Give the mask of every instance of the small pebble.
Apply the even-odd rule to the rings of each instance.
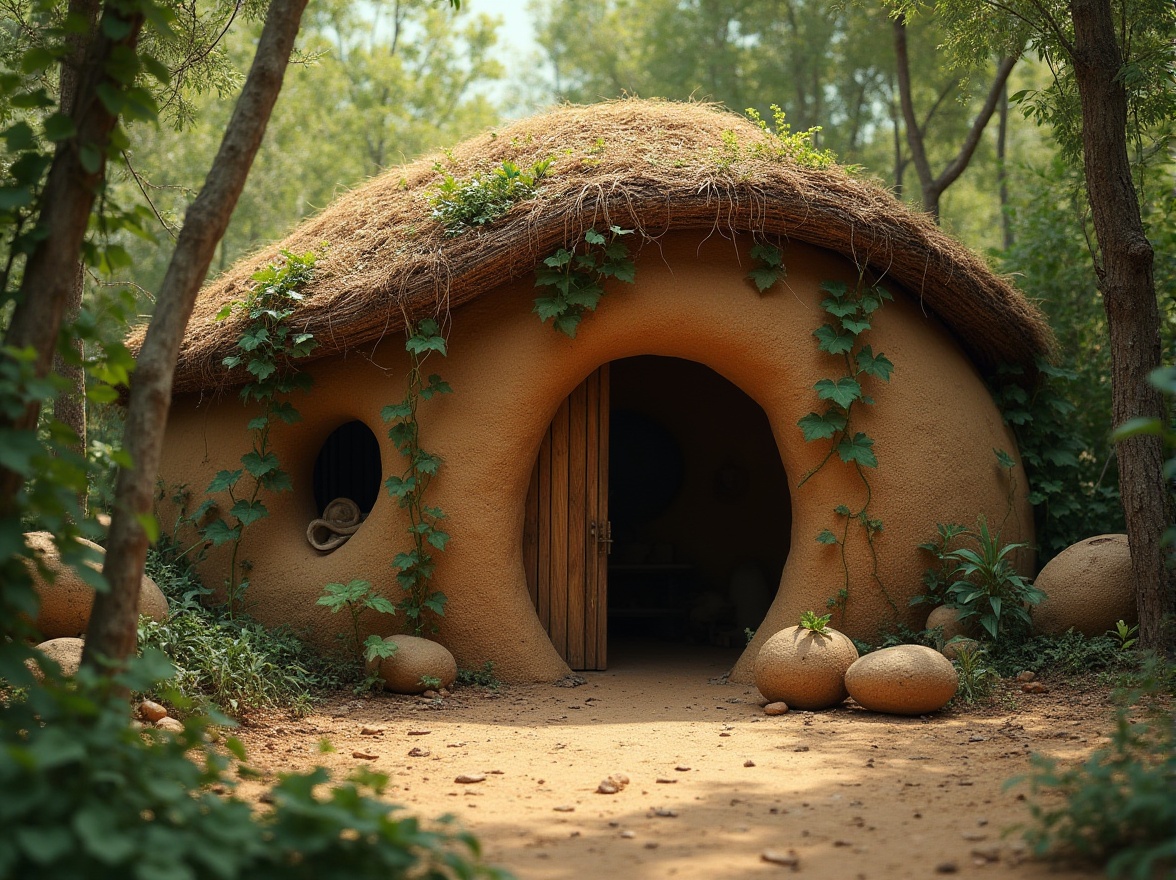
[[[777,850],[764,850],[761,854],[761,860],[768,863],[795,868],[799,867],[799,858],[795,851],[782,852]]]
[[[620,791],[620,787],[611,779],[605,779],[600,782],[596,790],[597,793],[610,795],[618,793]]]
[[[1022,670],[1016,675],[1016,682],[1023,683],[1035,681],[1036,675],[1033,671],[1027,670]]]
[[[457,776],[454,781],[459,784],[472,784],[484,782],[486,778],[485,774],[478,773],[474,774],[466,774],[464,773]]]
[[[636,833],[631,830],[624,830],[620,832],[620,837],[627,839],[632,839],[636,837]]]
[[[356,759],[367,760],[376,760],[379,755],[363,751],[357,750],[352,752],[352,757]]]
[[[659,777],[655,779],[655,783],[660,784],[676,784],[678,780],[673,778]]]
[[[644,844],[644,848],[652,850],[658,848],[659,844],[656,842],[651,841]]]
[[[575,807],[571,805],[558,805],[552,808],[557,812],[574,812]]]
[[[686,772],[692,769],[688,766],[682,765],[677,765],[674,769],[678,772]]]
[[[411,730],[407,731],[407,736],[421,736],[430,734],[432,730],[424,729],[419,729],[415,730]]]
[[[946,861],[938,864],[935,868],[935,872],[941,874],[953,874],[958,872],[959,868],[957,862],[953,861]]]
[[[651,815],[657,817],[678,817],[678,812],[674,810],[665,808],[656,808],[651,811]]]
[[[433,699],[439,696],[438,692],[432,689],[428,689],[421,694],[421,696],[429,699]]]
[[[139,705],[138,709],[140,717],[144,720],[150,722],[157,722],[168,716],[167,710],[161,704],[148,700],[144,700]]]
[[[1044,685],[1039,682],[1032,681],[1023,684],[1021,689],[1024,693],[1031,694],[1044,694],[1049,693],[1049,689]]]
[[[409,757],[428,757],[431,755],[431,751],[427,749],[423,749],[415,746],[408,754]]]
[[[742,765],[746,768],[756,767],[755,762],[751,760],[746,760]]]
[[[363,736],[382,736],[384,732],[384,728],[378,728],[365,726],[361,728],[360,734]]]
[[[764,715],[777,716],[785,714],[789,712],[789,706],[783,702],[778,701],[769,703],[763,707]]]
[[[1000,860],[1001,852],[999,845],[989,845],[980,847],[973,848],[971,852],[972,856],[985,862],[996,862]]]
[[[164,717],[155,723],[156,728],[172,733],[181,733],[184,729],[182,723],[176,719],[169,717]]]

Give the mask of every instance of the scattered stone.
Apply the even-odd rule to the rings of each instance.
[[[976,832],[967,832],[962,834],[963,839],[970,842],[982,841],[987,839],[987,834]]]
[[[623,787],[629,784],[630,780],[629,776],[624,773],[614,773],[610,775],[610,779],[614,780],[618,784]]]
[[[644,843],[644,848],[652,850],[658,848],[659,843],[654,841]]]
[[[376,760],[379,756],[376,754],[360,750],[356,750],[352,752],[352,758],[363,760]]]
[[[779,701],[767,702],[763,707],[764,715],[777,716],[785,714],[789,712],[789,707],[787,703]]]
[[[435,699],[440,697],[437,691],[432,689],[428,689],[423,692],[421,696],[428,699]]]
[[[971,855],[987,863],[1000,861],[1001,855],[1001,851],[999,845],[987,845],[989,846],[976,847],[971,850]]]
[[[415,747],[408,753],[408,757],[427,757],[431,756],[431,750]]]
[[[378,728],[365,726],[361,728],[360,735],[365,736],[382,736],[384,733],[384,728]]]
[[[755,684],[763,696],[773,701],[782,701],[795,709],[825,709],[841,703],[848,695],[845,684],[845,673],[858,657],[858,652],[850,639],[838,631],[829,628],[825,636],[799,626],[792,626],[775,633],[762,646],[756,658],[754,669]]]
[[[1025,683],[1034,681],[1036,678],[1036,673],[1030,670],[1021,670],[1016,677],[1016,681],[1020,683]]]
[[[833,841],[833,847],[850,847],[853,845],[850,841],[843,839],[837,839]]]
[[[183,732],[184,728],[182,723],[176,719],[169,717],[164,717],[155,723],[156,728],[171,733],[177,734]]]
[[[481,773],[469,774],[463,774],[458,775],[453,782],[460,784],[474,784],[484,782],[486,778],[486,775]]]
[[[676,817],[679,815],[677,811],[666,808],[655,808],[651,810],[650,815],[656,817],[666,817],[671,818]]]
[[[730,737],[732,733],[724,731],[719,733],[720,738],[721,737]]]
[[[659,777],[655,779],[655,784],[676,784],[678,780],[674,778]]]
[[[627,839],[632,839],[636,837],[636,833],[631,830],[622,830],[620,833],[620,837]]]
[[[935,872],[941,874],[953,874],[958,872],[959,868],[958,863],[954,861],[945,861],[936,865]]]
[[[981,645],[977,640],[960,636],[944,644],[940,652],[948,659],[953,661],[958,659],[962,653],[973,653],[980,649]]]
[[[441,697],[448,697],[452,694],[447,688],[443,687],[438,692]]]
[[[942,640],[945,644],[957,636],[966,637],[970,636],[970,630],[967,624],[959,620],[959,609],[943,606],[938,606],[929,613],[924,629],[929,630],[940,629]]]
[[[422,736],[426,735],[431,734],[431,730],[425,729],[414,729],[406,732],[408,736]]]
[[[1044,694],[1049,693],[1049,688],[1037,681],[1023,683],[1021,688],[1022,692],[1029,694]]]
[[[764,850],[761,854],[761,860],[768,863],[795,869],[799,867],[799,857],[794,850],[783,852],[776,850]]]
[[[583,677],[575,674],[569,674],[554,682],[552,686],[561,687],[572,688],[587,684],[587,680]]]
[[[169,715],[165,707],[151,700],[143,700],[138,707],[139,716],[144,720],[150,722],[157,722]]]
[[[37,650],[48,659],[54,661],[66,677],[74,676],[80,667],[84,646],[84,639],[71,637],[60,637],[45,641],[36,646]],[[39,681],[43,676],[39,666],[30,659],[25,664]]]
[[[618,793],[622,788],[610,779],[605,779],[600,782],[596,790],[596,793],[612,795]]]
[[[571,805],[558,805],[552,808],[554,811],[559,812],[569,813],[575,811],[575,807]]]
[[[750,760],[745,760],[743,766],[747,768],[756,767],[754,761]]]
[[[845,675],[845,685],[854,700],[870,711],[904,715],[921,715],[941,709],[955,694],[958,688],[958,675],[952,663],[938,651],[921,645],[898,645],[865,655],[852,664]]]
[[[810,751],[810,746],[798,746],[793,749],[793,752],[806,752]]]
[[[691,767],[684,765],[677,765],[674,769],[678,772],[687,772],[691,770]]]

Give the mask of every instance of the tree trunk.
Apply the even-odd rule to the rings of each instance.
[[[75,287],[77,261],[96,193],[104,176],[109,137],[117,121],[98,97],[99,87],[122,89],[104,72],[113,52],[135,46],[143,21],[142,15],[125,16],[118,8],[107,6],[102,15],[117,22],[109,30],[126,34],[119,40],[110,39],[100,24],[85,53],[72,119],[77,134],[58,144],[42,195],[38,226],[43,235],[26,262],[18,299],[3,344],[35,351],[34,371],[38,377],[46,375],[50,369],[62,320]],[[24,482],[20,474],[0,467],[0,519],[13,515],[15,497]],[[28,432],[36,428],[41,406],[37,400],[16,417],[0,416],[0,427]],[[87,171],[81,160],[81,146],[97,146],[100,158],[95,170]]]
[[[95,598],[82,662],[93,667],[103,660],[118,664],[135,651],[138,598],[148,540],[142,521],[150,517],[166,422],[170,406],[174,371],[183,333],[218,243],[222,238],[261,141],[281,85],[307,0],[272,0],[253,63],[206,182],[189,209],[172,258],[157,297],[157,307],[141,349],[131,385],[123,443],[134,464],[118,473],[115,505],[104,570],[111,589]]]
[[[67,51],[61,65],[59,91],[61,111],[69,115],[73,114],[87,43],[93,38],[100,10],[100,0],[71,0],[67,13],[67,20],[70,25],[65,42]],[[68,389],[61,392],[54,401],[54,417],[74,432],[76,440],[72,448],[83,459],[87,451],[87,440],[84,353],[84,345],[81,338],[74,336],[72,344],[78,363],[69,362],[58,352],[54,355],[53,370],[70,384]],[[73,286],[65,306],[65,317],[72,322],[81,310],[85,276],[85,264],[78,258]],[[85,517],[88,505],[88,490],[83,486],[77,497],[80,516]]]
[[[1007,155],[1007,145],[1009,110],[1008,90],[1006,82],[1000,95],[997,143],[997,170],[999,203],[1001,215],[1002,246],[1005,251],[1009,250],[1014,243],[1010,216],[1008,182]]]
[[[1148,382],[1148,374],[1161,364],[1160,326],[1153,272],[1153,249],[1143,229],[1127,151],[1127,96],[1119,76],[1123,67],[1110,0],[1069,0],[1074,29],[1073,64],[1081,105],[1085,180],[1100,257],[1098,273],[1109,330],[1112,359],[1112,416],[1115,427],[1136,416],[1164,418],[1161,393]],[[1142,648],[1173,649],[1173,614],[1176,610],[1176,572],[1167,568],[1161,536],[1173,516],[1162,470],[1163,452],[1159,437],[1138,436],[1118,444],[1118,460],[1121,494],[1130,548],[1140,623],[1139,643]]]

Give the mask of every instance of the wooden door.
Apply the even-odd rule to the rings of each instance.
[[[607,364],[592,374],[561,404],[542,444],[528,491],[523,541],[523,552],[529,592],[552,643],[573,670],[604,670],[607,662],[607,556],[611,543],[608,516],[609,373]]]

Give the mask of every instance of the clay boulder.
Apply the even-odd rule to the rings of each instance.
[[[1041,570],[1034,582],[1047,596],[1033,611],[1034,624],[1044,634],[1059,634],[1073,628],[1089,637],[1100,635],[1113,628],[1120,618],[1132,625],[1138,621],[1128,541],[1125,534],[1105,534],[1083,540],[1063,550]]]
[[[433,687],[449,688],[457,677],[457,665],[453,656],[443,645],[424,638],[406,635],[394,635],[384,639],[385,643],[395,644],[397,648],[393,656],[382,660],[378,659],[368,664],[369,670],[375,670],[383,680],[385,689],[399,694],[419,694]],[[422,678],[436,678],[440,684],[422,683]]]
[[[848,694],[844,680],[846,671],[859,656],[852,641],[845,635],[830,628],[822,635],[798,625],[777,632],[766,641],[757,656],[754,670],[755,684],[765,698],[773,702],[783,702],[793,709],[810,710],[829,708],[843,701]]]
[[[845,676],[845,683],[850,696],[863,707],[874,712],[904,715],[921,715],[941,709],[954,696],[958,688],[958,675],[952,663],[938,651],[921,645],[898,645],[865,655],[852,664]]]
[[[94,598],[94,591],[73,568],[62,563],[49,532],[26,533],[26,544],[38,554],[42,563],[52,574],[52,578],[43,578],[33,565],[28,566],[36,590],[40,599],[40,608],[34,624],[46,640],[79,636],[86,631]],[[141,584],[139,602],[139,613],[158,621],[166,619],[168,612],[167,601],[162,592],[152,579],[144,575]],[[103,547],[80,538],[80,543],[93,550],[100,560],[104,555]],[[100,570],[100,562],[87,562],[94,571]]]
[[[48,640],[36,646],[36,650],[57,664],[61,669],[63,676],[74,676],[80,667],[84,645],[83,639],[67,637]],[[30,660],[27,663],[34,676],[39,680],[43,679],[43,674],[38,666]]]

